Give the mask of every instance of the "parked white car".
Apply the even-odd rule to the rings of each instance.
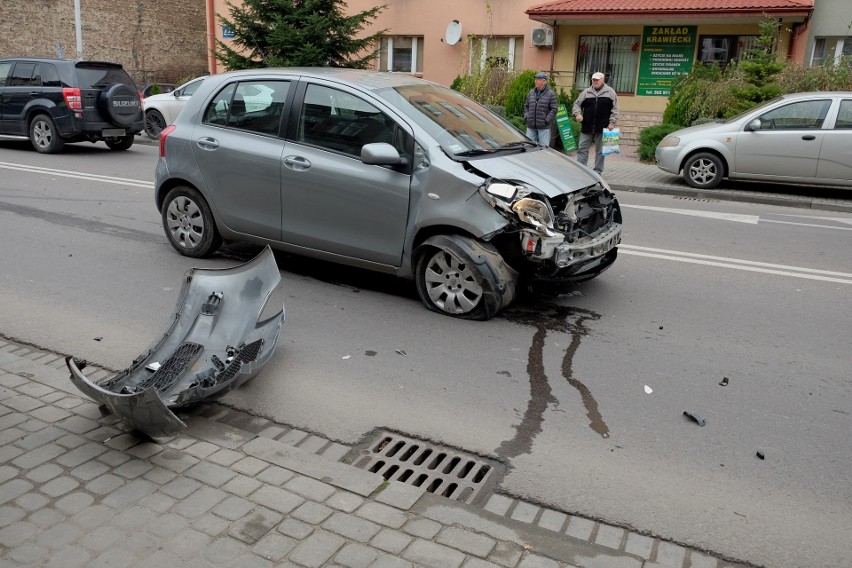
[[[674,175],[681,174],[690,186],[703,189],[715,188],[723,178],[784,183],[852,187],[852,92],[831,92],[786,94],[721,123],[708,123],[676,131],[665,137],[656,148],[655,156],[658,167]]]
[[[142,100],[145,117],[145,132],[151,139],[158,139],[161,131],[167,126],[172,124],[186,103],[202,83],[205,77],[200,77],[184,84],[170,92],[150,96]]]

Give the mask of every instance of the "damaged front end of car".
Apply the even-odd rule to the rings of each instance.
[[[612,265],[617,255],[617,245],[621,242],[622,222],[620,206],[609,186],[602,180],[573,192],[548,197],[529,184],[518,181],[489,178],[478,188],[482,197],[510,222],[497,234],[490,235],[488,239],[496,245],[504,257],[530,284],[541,283],[553,284],[582,281],[596,276]]]
[[[86,364],[71,357],[66,358],[72,381],[79,390],[108,409],[130,428],[152,437],[173,436],[187,426],[170,410],[222,395],[257,375],[270,360],[277,344],[284,318],[284,309],[264,320],[257,321],[280,279],[280,274],[271,249],[267,246],[258,256],[243,265],[225,269],[191,269],[186,273],[172,322],[162,337],[132,362],[128,368],[113,377],[98,383],[87,378],[82,371]]]

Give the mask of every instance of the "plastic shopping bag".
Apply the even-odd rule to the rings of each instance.
[[[620,154],[619,144],[620,132],[620,128],[615,128],[611,130],[605,128],[603,131],[602,152],[603,156],[607,156],[613,154]]]

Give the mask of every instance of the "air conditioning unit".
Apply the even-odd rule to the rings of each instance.
[[[532,29],[531,40],[532,45],[536,47],[548,47],[553,45],[553,30],[549,28],[536,27]]]

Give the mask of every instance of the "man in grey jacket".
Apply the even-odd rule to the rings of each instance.
[[[617,123],[619,115],[618,102],[617,96],[614,90],[604,82],[605,76],[600,72],[596,72],[592,75],[591,86],[582,91],[573,105],[572,113],[576,120],[581,123],[581,132],[578,147],[577,160],[584,165],[587,165],[589,149],[593,142],[595,146],[595,159],[594,170],[601,174],[604,166],[604,158],[602,153],[604,128],[613,129]]]
[[[534,75],[535,86],[528,94],[524,104],[524,116],[527,127],[527,136],[541,145],[549,147],[551,139],[551,127],[557,111],[557,97],[547,84],[547,74],[541,72]]]

